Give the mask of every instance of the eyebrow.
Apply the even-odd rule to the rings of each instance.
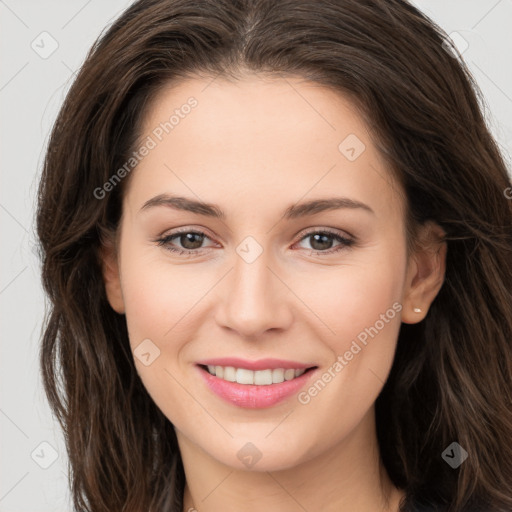
[[[317,199],[295,204],[288,207],[284,212],[283,217],[289,220],[316,214],[325,211],[341,209],[361,209],[375,215],[375,213],[372,208],[365,203],[345,197],[334,197],[330,198]],[[197,214],[223,220],[226,218],[226,214],[217,205],[185,197],[166,194],[160,194],[146,201],[142,207],[141,211],[156,207],[163,206],[182,211],[186,211]]]

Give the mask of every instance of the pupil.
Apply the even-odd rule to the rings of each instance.
[[[332,240],[330,236],[331,235],[323,234],[314,234],[316,235],[312,235],[313,241],[314,242],[310,245],[316,250],[329,249],[332,244]]]
[[[180,242],[184,248],[192,250],[196,249],[201,247],[203,239],[203,235],[195,233],[187,233],[180,236]],[[194,243],[194,237],[198,237],[197,238]]]

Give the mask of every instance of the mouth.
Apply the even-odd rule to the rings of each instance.
[[[259,370],[252,370],[244,368],[239,368],[231,366],[209,365],[200,365],[198,366],[211,375],[225,381],[245,385],[267,386],[293,380],[310,371],[316,369],[316,366],[305,368],[271,368]]]
[[[318,367],[289,361],[267,360],[253,363],[232,358],[230,359],[204,361],[195,365],[206,385],[214,394],[232,405],[239,407],[251,409],[258,409],[267,408],[284,401],[298,393],[311,379]]]

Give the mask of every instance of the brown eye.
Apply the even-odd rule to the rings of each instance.
[[[164,247],[167,250],[180,254],[193,254],[207,248],[208,247],[203,247],[203,241],[210,238],[204,233],[199,231],[189,230],[182,230],[182,231],[171,233],[156,240],[157,244]]]
[[[334,236],[327,234],[314,234],[309,236],[311,245],[314,250],[326,250],[332,248]]]
[[[315,254],[330,254],[342,250],[351,246],[355,243],[355,239],[348,238],[336,232],[326,231],[314,231],[305,234],[300,241],[308,240],[311,247],[311,251]],[[340,245],[334,246],[335,241]]]
[[[187,249],[192,250],[200,248],[202,244],[204,239],[204,235],[194,232],[187,233],[176,235],[179,241],[183,248]]]

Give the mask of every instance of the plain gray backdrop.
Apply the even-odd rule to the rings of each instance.
[[[68,88],[94,40],[132,2],[127,0],[0,0],[1,48],[0,86],[1,124],[1,177],[0,200],[1,245],[0,308],[2,336],[1,353],[0,423],[1,435],[0,512],[60,512],[72,510],[67,485],[67,459],[59,426],[52,417],[42,389],[38,364],[39,345],[45,302],[40,283],[39,264],[35,250],[34,207],[44,151],[51,127]],[[512,149],[512,0],[416,0],[415,4],[441,26],[457,43],[485,98],[488,124],[500,145],[509,166]]]

